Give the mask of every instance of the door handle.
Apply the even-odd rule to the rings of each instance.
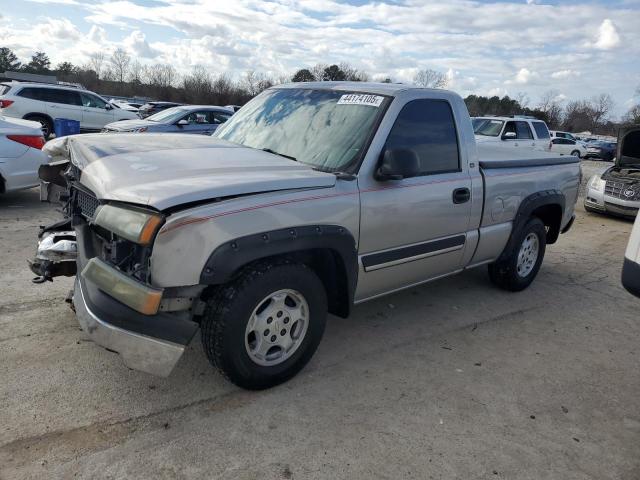
[[[469,188],[463,187],[465,188],[458,188],[454,190],[452,195],[453,203],[458,204],[465,203],[469,201],[471,197],[471,193]]]

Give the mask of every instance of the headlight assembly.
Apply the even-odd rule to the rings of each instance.
[[[119,236],[138,244],[143,245],[149,245],[153,239],[155,234],[159,228],[164,222],[164,216],[147,210],[128,208],[124,208],[111,205],[104,205],[98,209],[94,223],[114,233]]]
[[[599,192],[603,192],[606,182],[599,176],[601,175],[593,175],[589,181],[589,187]]]

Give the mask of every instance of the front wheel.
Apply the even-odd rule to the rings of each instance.
[[[501,288],[510,291],[521,291],[528,287],[537,275],[544,257],[546,246],[546,230],[542,221],[537,218],[531,218],[520,231],[515,233],[517,237],[515,246],[506,258],[489,265],[489,276],[492,282]]]
[[[577,156],[575,157],[581,158],[581,156],[580,151],[576,150],[572,151],[571,154],[573,156]]]
[[[316,350],[324,331],[327,313],[327,300],[323,284],[314,272],[306,266],[301,264],[268,262],[255,264],[247,268],[235,281],[223,286],[208,300],[202,323],[202,340],[205,351],[211,363],[219,369],[223,375],[238,386],[253,390],[268,388],[290,379],[304,367]]]

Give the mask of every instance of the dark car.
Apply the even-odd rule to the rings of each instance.
[[[172,107],[180,106],[183,104],[172,102],[159,102],[149,102],[143,105],[138,111],[138,113],[141,118],[145,118],[149,116]]]
[[[598,142],[589,143],[587,147],[587,152],[584,158],[591,158],[595,157],[607,161],[613,161],[616,155],[617,143],[600,141]]]

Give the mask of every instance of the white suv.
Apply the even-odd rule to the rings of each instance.
[[[79,88],[49,84],[18,82],[0,83],[0,115],[37,121],[42,125],[43,132],[46,139],[53,131],[54,119],[61,118],[79,121],[81,131],[100,131],[104,125],[115,121],[139,118],[135,113],[115,107],[95,93]]]
[[[546,122],[529,117],[522,116],[506,117],[491,117],[476,117],[472,118],[473,127],[477,144],[489,144],[502,147],[531,149],[536,150],[549,150],[550,135]]]

